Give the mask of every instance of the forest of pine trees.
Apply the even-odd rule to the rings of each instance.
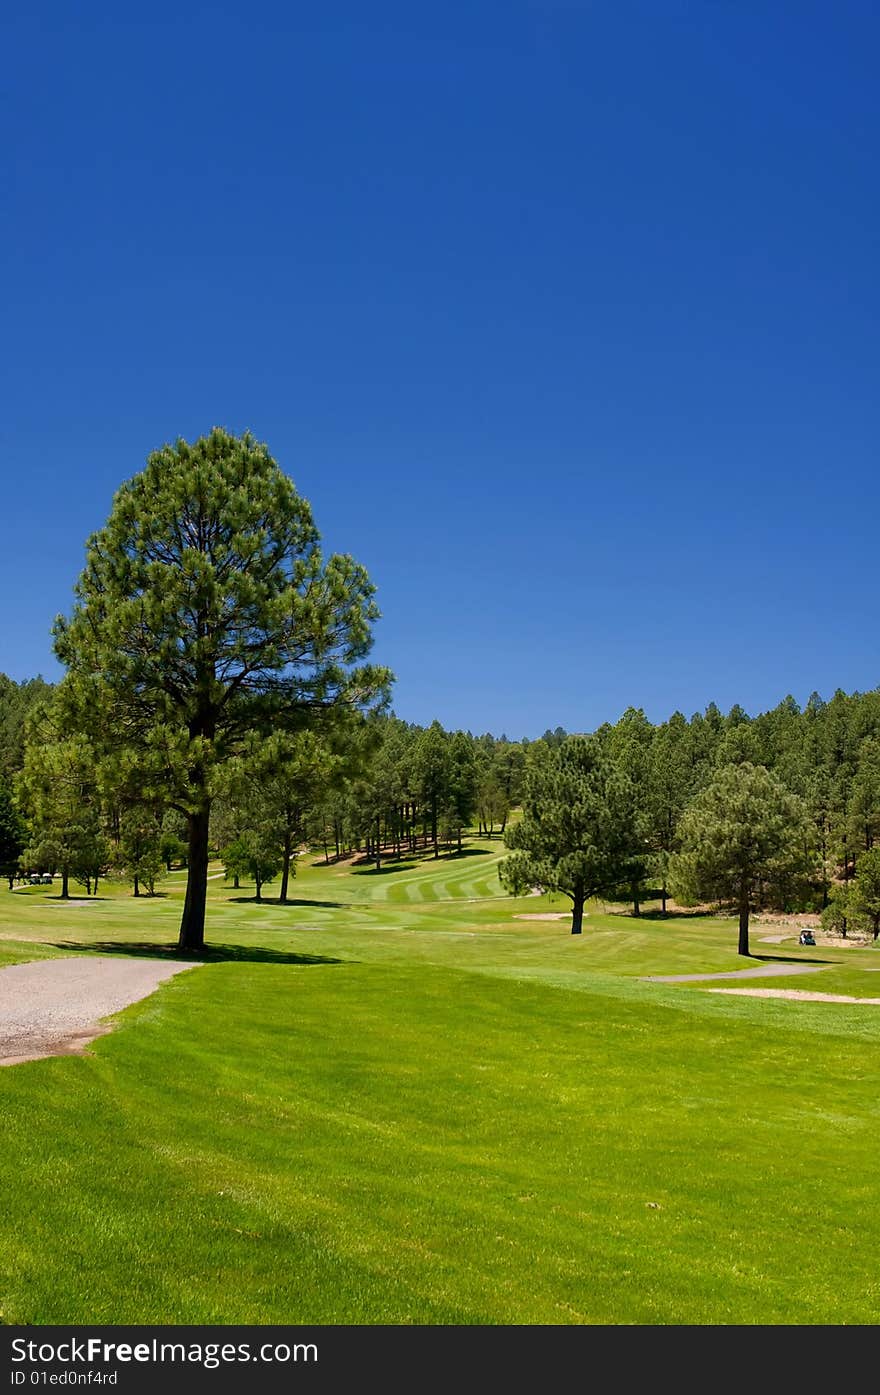
[[[356,853],[380,866],[386,859],[459,850],[466,831],[501,839],[521,801],[526,771],[567,739],[560,727],[533,741],[444,730],[437,720],[425,728],[390,715],[374,715],[357,725],[309,742],[255,741],[222,780],[212,816],[212,844],[233,877],[268,882],[283,874],[282,896],[286,896],[296,850],[308,843],[329,861]],[[688,718],[678,712],[656,726],[634,707],[592,734],[604,754],[627,779],[640,854],[637,877],[619,892],[638,912],[640,897],[657,896],[667,908],[669,866],[679,850],[683,814],[721,768],[746,764],[767,769],[800,802],[810,821],[813,875],[802,909],[818,910],[834,901],[833,922],[846,928],[846,897],[865,857],[880,840],[880,690],[823,699],[814,693],[802,709],[792,697],[754,718],[735,705],[725,716],[714,704]],[[0,674],[0,871],[9,881],[21,871],[49,868],[92,888],[107,873],[126,876],[137,892],[151,889],[162,872],[185,853],[181,815],[119,771],[103,768],[91,758],[88,744],[58,735],[53,724],[53,688],[39,678],[19,684]]]

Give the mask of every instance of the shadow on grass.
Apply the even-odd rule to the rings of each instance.
[[[748,957],[753,960],[761,962],[787,964],[839,964],[837,960],[822,959],[814,957],[786,955],[758,954],[752,952]]]
[[[153,944],[144,942],[94,941],[89,943],[62,941],[52,942],[52,947],[67,951],[75,951],[87,954],[114,955],[170,960],[179,957],[196,962],[240,962],[297,965],[334,965],[350,962],[326,956],[295,953],[263,947],[221,944],[207,945],[201,952],[189,951],[179,952],[176,944]]]
[[[440,860],[448,860],[453,861],[471,857],[476,857],[493,856],[492,850],[479,848],[463,848],[463,849],[441,854]]]
[[[629,916],[635,920],[660,921],[660,922],[691,918],[708,918],[714,914],[703,909],[669,909],[665,914],[659,909],[642,909],[638,917],[634,916],[630,904],[628,909],[617,906],[610,910],[610,914]],[[723,913],[717,918],[732,919],[732,913]]]
[[[275,908],[286,908],[290,909],[303,908],[309,908],[346,909],[350,908],[350,903],[313,899],[301,899],[289,898],[283,903],[277,898],[263,896],[258,902],[255,896],[238,896],[228,898],[229,902],[252,905],[258,905]]]
[[[467,858],[493,856],[492,850],[480,848],[445,849],[439,852],[436,858],[430,845],[425,849],[419,848],[415,854],[410,850],[403,852],[402,859],[397,859],[392,851],[383,851],[381,872],[428,866],[437,862],[455,861]],[[351,863],[353,875],[375,874],[374,857],[368,858],[361,853]]]
[[[43,897],[35,896],[30,899],[56,903],[62,905],[80,902],[102,902],[117,898],[111,898],[89,894],[84,891],[80,893],[74,892],[65,898],[59,894],[51,894]]]
[[[383,876],[399,872],[410,870],[419,865],[412,861],[405,861],[384,863],[379,869],[373,866],[355,870],[352,875],[357,877],[370,876]]]

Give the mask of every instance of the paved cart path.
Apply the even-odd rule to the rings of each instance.
[[[730,979],[767,978],[812,973],[835,967],[832,963],[819,964],[771,963],[734,971],[660,976],[647,976],[645,981],[666,983],[689,982]]]
[[[0,968],[0,1066],[81,1051],[86,1044],[111,1028],[101,1020],[150,995],[165,980],[196,965],[186,962],[167,963],[157,960],[94,956],[40,960]]]

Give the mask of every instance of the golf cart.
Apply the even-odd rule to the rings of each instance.
[[[802,946],[815,946],[816,942],[814,937],[813,930],[809,928],[805,928],[800,932],[799,939],[799,944]]]

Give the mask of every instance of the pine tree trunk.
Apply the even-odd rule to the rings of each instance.
[[[139,897],[140,895],[139,879],[137,875],[135,875],[133,881],[133,897]]]
[[[376,820],[375,864],[378,872],[381,868],[381,827],[380,816],[376,815]]]
[[[667,914],[667,896],[668,896],[666,883],[664,879],[661,891],[661,898],[662,914],[665,918]]]
[[[436,799],[432,801],[431,820],[432,839],[435,859],[439,858],[437,820],[437,803]]]
[[[69,874],[66,868],[62,870],[62,880],[61,899],[69,899]]]
[[[240,889],[240,885],[239,874],[235,872],[233,879],[233,889]]]
[[[292,836],[289,826],[285,830],[283,846],[282,877],[279,897],[279,901],[283,904],[287,902],[292,846]]]
[[[584,890],[582,886],[577,886],[574,891],[573,896],[573,902],[572,925],[571,931],[572,935],[578,935],[582,933],[582,926],[585,898]]]
[[[177,948],[182,951],[201,951],[204,947],[204,934],[207,890],[209,825],[210,819],[210,804],[207,800],[201,808],[188,816],[187,886]]]
[[[741,888],[739,908],[739,933],[738,952],[740,956],[750,957],[749,938],[749,929],[750,909],[747,885],[743,884]]]
[[[260,903],[262,899],[261,893],[262,883],[261,877],[257,874],[255,877],[255,900]]]
[[[633,910],[633,915],[637,918],[641,916],[640,908],[639,889],[637,883],[633,883],[632,888]]]

